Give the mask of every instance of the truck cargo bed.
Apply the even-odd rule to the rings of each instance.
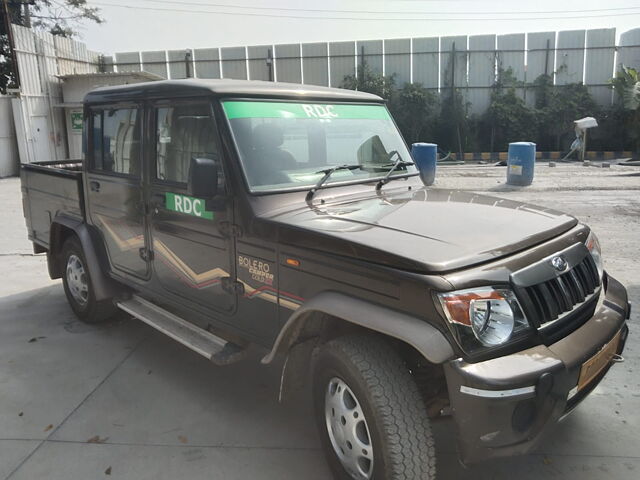
[[[29,239],[38,245],[47,249],[49,245],[51,221],[58,215],[63,214],[69,217],[84,219],[84,214],[82,176],[82,160],[68,160],[66,161],[48,161],[22,165],[21,172],[23,207]]]

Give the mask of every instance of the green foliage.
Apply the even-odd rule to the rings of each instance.
[[[531,140],[536,137],[538,121],[535,110],[527,105],[521,97],[517,94],[516,87],[522,85],[514,76],[512,70],[499,71],[498,79],[491,94],[491,102],[483,120],[491,126],[491,141],[489,147],[490,151],[499,150],[505,150],[510,142]]]
[[[545,95],[545,102],[537,101],[540,105],[537,109],[537,116],[539,120],[540,129],[538,139],[541,150],[566,150],[575,137],[574,130],[574,120],[588,116],[598,117],[600,109],[586,88],[581,82],[560,86],[551,87]]]
[[[440,110],[439,102],[437,95],[424,88],[422,84],[418,83],[411,84],[407,83],[402,89],[398,90],[392,98],[390,108],[399,127],[409,144],[420,141],[426,138],[433,137],[437,123]]]
[[[344,77],[342,87],[348,89],[371,93],[379,96],[385,99],[390,100],[394,92],[395,82],[394,76],[386,77],[381,74],[372,71],[368,65],[365,63],[357,68],[357,75],[348,75]]]
[[[621,140],[624,145],[628,145],[630,149],[640,152],[640,73],[635,69],[624,66],[611,81],[612,86],[616,95],[616,100],[612,109],[616,119],[615,125],[618,129],[615,133]]]
[[[640,109],[640,73],[635,69],[623,65],[621,70],[617,73],[616,77],[611,80],[611,83],[619,101],[626,110],[636,110]]]

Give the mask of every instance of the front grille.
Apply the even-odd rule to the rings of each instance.
[[[539,327],[559,319],[589,299],[599,289],[600,281],[596,265],[591,255],[587,254],[580,262],[563,274],[549,280],[523,288],[520,292],[527,297],[525,302],[531,309],[529,319],[537,323]]]

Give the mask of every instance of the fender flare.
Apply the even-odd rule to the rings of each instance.
[[[51,278],[59,278],[63,273],[59,272],[55,264],[58,258],[57,252],[61,252],[62,246],[59,236],[60,228],[55,225],[64,227],[74,232],[81,244],[86,261],[88,270],[96,301],[110,300],[123,292],[122,286],[107,275],[100,261],[100,254],[106,259],[106,252],[97,235],[93,235],[87,224],[82,220],[62,215],[56,215],[51,224],[48,261]]]
[[[306,302],[291,315],[279,333],[270,352],[262,359],[262,363],[267,364],[271,363],[278,354],[288,351],[293,345],[305,322],[313,315],[318,313],[330,315],[359,326],[384,334],[402,341],[410,345],[428,360],[435,364],[440,364],[454,357],[454,352],[449,342],[443,334],[433,326],[425,321],[403,313],[353,297],[336,292],[322,292]]]

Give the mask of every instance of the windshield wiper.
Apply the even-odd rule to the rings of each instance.
[[[395,163],[382,166],[384,167],[390,167],[390,169],[387,173],[384,178],[379,181],[376,186],[376,191],[378,191],[387,183],[392,180],[390,177],[393,172],[397,170],[397,168],[402,167],[410,166],[414,165],[414,162],[408,161],[404,161],[400,155],[399,152],[394,150],[390,153],[389,159],[393,158],[394,154],[398,158]]]
[[[355,170],[364,168],[359,164],[348,165],[340,165],[329,168],[315,172],[317,174],[323,173],[323,176],[306,195],[306,201],[310,201],[313,196],[318,189],[329,179],[334,172],[341,170]]]

